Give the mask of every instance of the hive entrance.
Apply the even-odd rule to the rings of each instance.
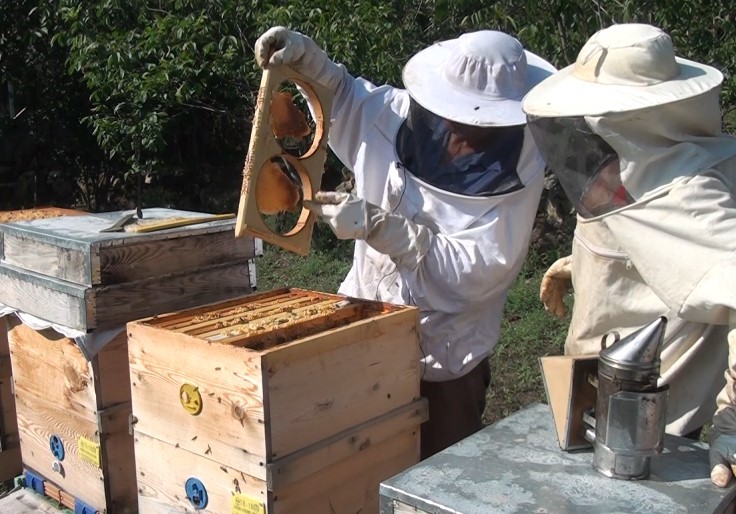
[[[319,333],[389,311],[392,307],[381,304],[370,303],[355,299],[347,299],[341,296],[296,289],[282,289],[219,305],[214,309],[193,314],[175,315],[151,321],[151,325],[217,343],[228,344],[258,350],[264,350],[274,346]]]

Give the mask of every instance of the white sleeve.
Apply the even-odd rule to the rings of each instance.
[[[332,107],[331,124],[329,134],[329,146],[344,165],[357,174],[363,170],[356,170],[355,165],[358,153],[367,138],[366,134],[373,129],[380,118],[390,107],[399,90],[389,85],[377,86],[362,78],[355,78],[346,73],[344,77],[336,91]],[[393,145],[393,140],[386,143]]]
[[[728,323],[730,311],[736,310],[736,199],[720,172],[712,171],[705,174],[693,177],[674,186],[664,195],[639,205],[635,205],[606,217],[605,222],[645,282],[666,305],[683,319],[694,322],[723,325]]]

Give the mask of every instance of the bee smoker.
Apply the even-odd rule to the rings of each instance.
[[[666,414],[667,386],[657,388],[657,382],[660,372],[660,353],[667,321],[665,317],[659,318],[621,340],[616,333],[614,343],[600,352],[598,366],[595,417],[585,416],[585,424],[589,426],[584,435],[594,446],[593,466],[596,471],[608,477],[626,480],[640,480],[649,477],[651,456],[661,452],[663,445]],[[603,337],[604,344],[611,333]]]

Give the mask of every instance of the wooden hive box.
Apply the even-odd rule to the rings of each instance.
[[[419,396],[419,351],[416,309],[292,288],[285,288],[196,309],[129,323],[128,332],[139,506],[141,514],[158,512],[249,513],[377,513],[379,482],[419,461],[419,426],[427,417],[426,403]]]
[[[16,222],[0,225],[0,302],[48,321],[81,331],[120,326],[131,320],[228,299],[248,293],[252,290],[255,269],[252,259],[261,252],[260,241],[253,238],[239,239],[234,238],[234,220],[216,221],[147,233],[101,232],[122,217],[123,211],[80,216]],[[156,208],[144,210],[144,220],[207,216],[201,213]]]
[[[7,337],[7,326],[5,318],[0,318],[0,481],[10,480],[21,474],[22,469],[17,420],[13,392],[12,377],[9,348]],[[70,215],[80,215],[85,213],[79,211],[53,207],[41,207],[37,208],[0,212],[0,223],[46,218]]]
[[[86,514],[109,512],[131,513],[136,511],[136,494],[133,443],[128,427],[131,410],[126,331],[120,331],[90,362],[86,359],[73,339],[66,338],[53,330],[35,330],[20,322],[16,316],[7,318],[10,328],[8,335],[10,347],[21,453],[28,486],[55,499],[72,510]]]

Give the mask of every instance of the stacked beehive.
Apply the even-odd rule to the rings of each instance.
[[[119,219],[122,212],[2,224],[3,251],[0,266],[0,302],[53,324],[58,330],[34,329],[13,317],[8,335],[14,381],[21,453],[28,485],[78,512],[133,512],[137,509],[133,441],[129,431],[130,390],[125,323],[135,319],[239,296],[252,291],[254,275],[253,257],[261,250],[256,239],[237,240],[233,237],[234,221],[220,221],[141,234],[99,232]],[[200,214],[164,209],[146,209],[144,219],[196,216]],[[60,335],[77,330],[88,334],[72,338]]]
[[[256,294],[237,300],[127,324],[140,514],[163,512],[242,513],[378,513],[378,483],[419,460],[419,426],[427,417],[426,403],[419,396],[417,309],[291,288]]]
[[[21,473],[21,459],[15,401],[13,396],[12,375],[9,346],[7,336],[7,324],[5,318],[0,318],[0,481],[10,480]],[[69,215],[78,215],[83,213],[79,211],[50,207],[39,208],[0,212],[0,223],[37,219]]]

